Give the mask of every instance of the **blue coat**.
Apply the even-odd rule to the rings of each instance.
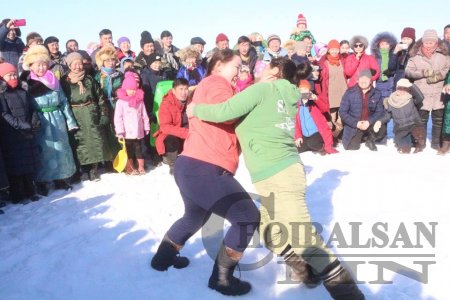
[[[190,71],[183,65],[179,68],[176,78],[182,78],[186,79],[189,83],[189,86],[195,86],[204,78],[206,74],[206,70],[202,65],[198,65],[194,70]]]
[[[77,124],[66,97],[61,89],[57,90],[51,90],[38,81],[28,79],[29,91],[35,101],[35,108],[38,112],[41,128],[35,136],[39,151],[39,159],[38,157],[39,166],[36,175],[36,182],[43,182],[67,178],[73,175],[75,171],[75,165],[68,137],[68,131],[77,128]]]
[[[10,63],[16,67],[18,66],[19,57],[22,55],[25,46],[22,40],[18,37],[13,41],[7,39],[7,35],[10,30],[4,25],[0,27],[0,48],[1,56],[5,61]]]
[[[358,85],[356,85],[346,91],[342,99],[339,111],[340,116],[344,124],[344,129],[342,142],[346,149],[357,132],[357,124],[360,120],[362,112],[362,92]],[[381,92],[379,90],[372,88],[369,92],[369,116],[368,120],[371,125],[383,117],[384,117],[385,111],[383,104],[383,100],[381,96]]]

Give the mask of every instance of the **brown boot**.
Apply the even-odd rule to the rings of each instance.
[[[126,171],[125,171],[127,175],[137,175],[140,173],[135,169],[134,164],[134,163],[133,159],[128,159],[127,162],[126,167]]]
[[[138,171],[140,175],[142,175],[146,173],[145,170],[145,164],[144,159],[137,159],[138,165]]]
[[[444,155],[449,152],[450,152],[450,141],[443,141],[442,145],[443,146],[439,148],[437,152],[438,155]]]
[[[417,153],[421,152],[425,149],[426,143],[425,129],[424,127],[419,125],[419,126],[414,127],[411,132],[415,142],[415,149],[413,153]]]

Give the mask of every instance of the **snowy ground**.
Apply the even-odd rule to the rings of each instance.
[[[207,283],[213,262],[204,249],[200,233],[193,237],[181,252],[192,260],[188,268],[159,273],[150,268],[149,261],[166,230],[184,211],[177,187],[166,166],[161,166],[140,177],[132,177],[121,174],[104,175],[99,183],[84,182],[69,193],[57,191],[38,202],[25,205],[8,205],[0,219],[0,299],[229,299],[209,289]],[[313,220],[324,226],[323,236],[326,240],[338,221],[348,244],[352,243],[349,222],[360,222],[360,244],[373,237],[371,229],[376,222],[387,222],[390,246],[402,221],[413,244],[417,245],[415,222],[436,222],[435,247],[422,235],[420,243],[424,248],[402,249],[407,237],[403,234],[397,244],[400,248],[335,248],[336,253],[348,255],[340,258],[351,264],[356,261],[362,262],[357,269],[357,279],[366,283],[359,285],[368,299],[402,300],[411,299],[449,299],[448,272],[450,265],[450,222],[448,181],[450,177],[450,156],[437,156],[435,151],[429,149],[417,155],[398,155],[389,139],[389,146],[380,146],[376,154],[363,147],[360,151],[342,153],[323,157],[309,153],[301,155],[306,168],[308,184],[307,198]],[[323,286],[310,290],[298,285],[276,283],[284,280],[284,268],[274,257],[269,263],[255,270],[241,272],[241,277],[254,285],[251,293],[238,299],[330,299]],[[392,280],[394,284],[372,284],[378,277],[377,265],[368,261],[392,261],[411,269],[403,276],[400,269],[395,272],[384,270],[384,280]],[[244,263],[256,262],[269,253],[264,248],[248,249],[245,255]],[[436,261],[428,267],[426,284],[410,278],[413,271],[424,273],[418,261]],[[249,192],[254,190],[242,160],[236,177]],[[411,257],[391,257],[399,254],[412,254]],[[373,254],[383,254],[388,257],[377,257]]]

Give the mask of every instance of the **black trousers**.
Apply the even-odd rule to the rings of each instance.
[[[13,202],[17,202],[23,200],[32,196],[35,194],[35,188],[33,180],[33,174],[26,174],[24,175],[17,175],[7,176],[10,184],[9,192],[10,190],[10,200]]]
[[[303,142],[298,150],[299,154],[300,153],[308,151],[320,151],[322,150],[324,146],[324,142],[322,137],[319,132],[316,132],[316,133],[309,137],[303,137]]]
[[[143,159],[142,146],[142,139],[127,139],[125,140],[127,153],[129,159]]]
[[[176,152],[181,153],[183,149],[184,140],[178,137],[172,135],[168,135],[164,140],[165,149],[166,153],[169,152]]]
[[[374,132],[373,129],[373,124],[371,124],[367,130],[363,131],[359,129],[357,129],[357,133],[356,134],[352,139],[346,149],[347,150],[356,150],[360,149],[360,146],[362,142],[369,141],[376,143],[375,142],[384,138],[387,134],[387,126],[384,124],[382,124],[378,132]]]
[[[441,145],[441,140],[443,121],[444,113],[444,109],[438,109],[440,110],[435,110],[431,111],[432,127],[431,147],[434,149],[438,149]],[[422,120],[422,123],[424,127],[425,131],[425,138],[426,140],[427,125],[430,113],[429,111],[425,110],[419,110],[419,114]]]

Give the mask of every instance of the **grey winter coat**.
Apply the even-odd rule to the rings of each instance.
[[[423,105],[421,109],[429,111],[433,110],[444,109],[444,104],[441,100],[441,94],[443,87],[445,78],[450,68],[450,58],[448,55],[448,48],[444,41],[439,40],[438,48],[431,58],[428,58],[422,54],[421,49],[423,44],[422,39],[419,39],[410,52],[410,58],[408,61],[405,71],[406,77],[414,81],[414,84],[420,89],[424,96]],[[431,84],[427,83],[427,79],[423,74],[424,70],[428,69],[432,69],[437,73],[439,72],[442,76],[442,80]]]

